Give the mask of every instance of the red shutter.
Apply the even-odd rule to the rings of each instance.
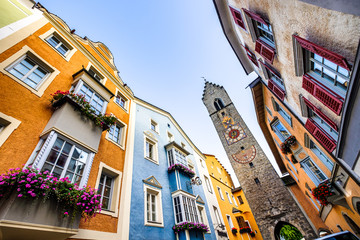
[[[246,14],[251,18],[256,21],[260,22],[268,26],[268,24],[261,16],[246,9],[242,8],[245,13]]]
[[[270,79],[268,81],[268,86],[277,97],[279,97],[283,102],[285,95],[285,91],[282,89],[274,82]]]
[[[256,39],[255,51],[259,53],[260,55],[264,57],[264,59],[271,63],[272,64],[274,59],[275,53],[275,49],[271,47],[259,39],[257,41]]]
[[[259,61],[260,63],[273,74],[277,76],[277,77],[281,79],[281,77],[279,73],[271,67],[269,66],[265,63],[260,60]]]
[[[306,74],[303,77],[303,82],[302,87],[310,93],[317,99],[334,112],[338,115],[340,115],[343,103],[343,99],[338,95],[329,89],[328,89],[314,79],[310,76],[310,75]]]
[[[346,59],[340,55],[337,54],[320,46],[300,37],[296,35],[294,35],[294,37],[301,46],[301,47],[321,56],[334,63],[337,65],[342,67],[350,71],[351,69],[349,64],[348,64]]]
[[[246,30],[245,27],[242,17],[240,12],[231,7],[230,8],[231,12],[234,19],[234,20],[237,24],[238,25],[245,30]]]
[[[249,50],[246,46],[243,46],[246,52],[247,52],[247,56],[251,62],[252,61],[258,68],[258,64],[255,54]]]
[[[302,97],[306,105],[311,109],[321,118],[331,126],[334,130],[338,131],[338,128],[336,124],[326,115],[319,109],[309,101],[309,100],[304,97]]]
[[[336,147],[336,142],[320,127],[311,119],[308,119],[305,125],[305,127],[318,141],[324,148],[330,152],[334,151],[334,150]]]

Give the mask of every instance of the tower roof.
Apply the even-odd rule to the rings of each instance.
[[[205,80],[204,91],[203,89],[202,99],[204,99],[205,94],[209,87],[212,86],[217,88],[221,88],[222,90],[223,86],[216,84],[213,83],[208,81],[205,79],[203,80]]]

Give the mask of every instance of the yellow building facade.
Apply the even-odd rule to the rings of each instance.
[[[214,155],[204,154],[206,163],[213,187],[219,206],[222,218],[230,240],[241,239],[254,239],[261,240],[263,239],[260,232],[244,194],[241,188],[234,188],[234,185],[230,175]]]

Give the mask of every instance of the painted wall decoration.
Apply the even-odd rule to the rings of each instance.
[[[231,125],[226,129],[224,133],[226,141],[227,141],[228,145],[230,145],[237,142],[246,137],[246,134],[244,130],[240,125],[238,122],[237,124]]]
[[[225,129],[226,129],[231,126],[234,125],[234,121],[231,117],[227,116],[226,116],[222,119],[222,123]]]
[[[240,151],[235,154],[232,155],[233,159],[237,162],[243,164],[249,163],[255,158],[256,154],[256,149],[254,145],[253,144],[250,148],[246,149]]]

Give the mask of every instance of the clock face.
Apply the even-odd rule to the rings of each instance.
[[[228,145],[230,145],[241,140],[242,139],[246,137],[246,135],[243,129],[238,122],[237,124],[231,125],[228,127],[224,133],[226,141],[227,141]]]
[[[249,163],[255,158],[256,154],[256,149],[254,145],[253,144],[250,148],[243,150],[240,151],[235,154],[232,155],[233,159],[237,162],[243,164]]]
[[[226,129],[231,126],[234,125],[234,121],[233,120],[231,117],[225,116],[222,121],[222,123],[225,129]]]

